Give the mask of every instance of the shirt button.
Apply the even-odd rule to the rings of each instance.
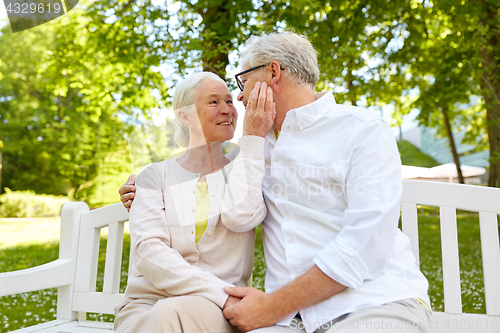
[[[278,162],[279,159],[276,157],[274,159],[275,162]]]
[[[288,216],[289,214],[288,210],[287,212],[286,210],[285,215]]]
[[[286,193],[283,191],[282,190],[280,194],[283,195]]]
[[[297,274],[294,275],[294,280],[298,278],[300,276]]]
[[[303,120],[301,123],[301,126],[304,126],[305,124],[305,122]]]
[[[289,243],[293,243],[293,239],[291,238],[289,238],[288,241]]]

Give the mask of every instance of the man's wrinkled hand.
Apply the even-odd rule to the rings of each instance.
[[[134,199],[136,190],[135,183],[136,176],[137,175],[134,174],[130,175],[125,184],[120,187],[119,191],[118,191],[120,195],[120,199],[127,211],[130,211],[130,208]]]
[[[223,307],[224,309],[230,306],[232,306],[236,304],[241,301],[241,298],[236,297],[232,296],[229,296],[225,303]]]
[[[224,317],[234,326],[245,332],[259,328],[271,326],[282,319],[278,312],[279,308],[272,305],[272,296],[254,288],[246,287],[225,287],[224,290],[231,296],[241,298],[241,301],[234,305],[228,307],[223,310]]]
[[[273,90],[264,82],[257,82],[251,93],[249,100],[246,106],[245,116],[243,126],[243,135],[253,135],[263,137],[265,137],[272,127],[273,126],[276,115],[275,103],[273,101]]]

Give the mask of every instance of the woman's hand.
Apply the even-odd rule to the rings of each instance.
[[[125,184],[121,186],[119,190],[120,198],[125,208],[130,212],[130,208],[134,199],[136,190],[135,183],[136,176],[137,175],[134,174],[130,175]]]
[[[223,309],[227,308],[228,307],[237,304],[242,299],[234,296],[228,296],[228,297],[224,305]]]
[[[257,82],[253,90],[252,90],[248,104],[246,105],[246,109],[243,127],[243,135],[253,135],[263,137],[265,137],[270,130],[274,123],[274,120],[276,116],[276,112],[275,105],[273,101],[273,90],[264,82]]]

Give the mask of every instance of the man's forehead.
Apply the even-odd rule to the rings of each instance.
[[[246,55],[243,59],[242,58],[240,62],[241,64],[240,71],[243,71],[250,68],[250,59],[249,55]]]

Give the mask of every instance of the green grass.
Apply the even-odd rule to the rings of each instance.
[[[9,219],[0,219],[0,272],[12,271],[40,265],[58,258],[59,221],[55,219],[35,219],[19,222]],[[470,313],[485,313],[484,291],[478,221],[477,214],[457,212],[458,223],[463,305],[463,311]],[[0,297],[0,333],[37,324],[55,319],[57,290],[52,289],[11,296]],[[437,311],[444,311],[440,244],[439,218],[437,210],[421,208],[419,214],[420,256],[421,269],[431,283],[429,291],[433,309]],[[261,228],[258,228],[257,234],[253,280],[253,286],[263,290],[265,269]],[[126,285],[130,237],[125,233],[124,242],[124,254],[120,290],[124,292]],[[102,290],[104,263],[104,253],[106,246],[106,237],[101,238],[97,288],[98,292]],[[112,321],[114,316],[99,314],[88,314],[88,320]]]
[[[397,141],[398,148],[401,156],[402,164],[405,165],[423,167],[432,167],[437,166],[440,164],[430,156],[425,154],[412,144],[410,142],[403,140],[399,140],[401,141]]]

